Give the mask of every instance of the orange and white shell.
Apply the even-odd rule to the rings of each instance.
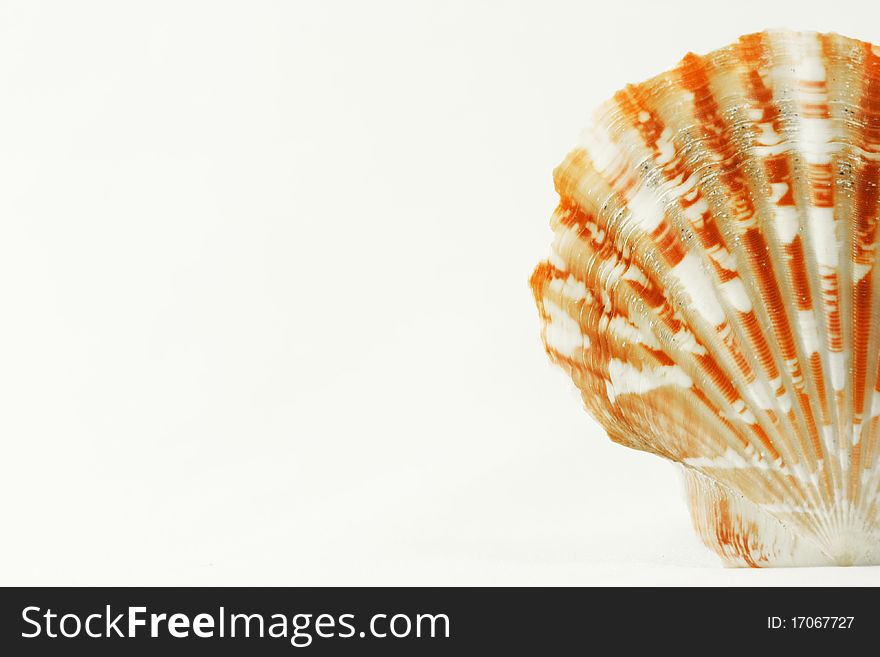
[[[880,564],[880,375],[880,285],[876,280],[880,183],[880,47],[838,35],[773,31],[744,36],[735,43],[704,56],[688,54],[675,69],[619,92],[595,113],[592,124],[553,175],[560,201],[551,221],[554,237],[550,259],[538,265],[530,280],[542,321],[542,337],[550,358],[569,372],[589,411],[617,443],[658,454],[683,466],[693,522],[703,541],[728,565],[767,566]]]

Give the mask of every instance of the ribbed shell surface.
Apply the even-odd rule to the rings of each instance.
[[[643,83],[626,87],[598,110],[577,146],[553,173],[560,201],[551,221],[554,235],[550,258],[538,266],[531,278],[547,354],[570,374],[591,414],[615,441],[668,458],[683,465],[693,521],[704,542],[729,565],[763,566],[880,563],[878,439],[880,435],[880,311],[876,274],[880,175],[880,48],[838,35],[779,31],[743,36],[738,42],[704,56],[688,54],[676,68]]]

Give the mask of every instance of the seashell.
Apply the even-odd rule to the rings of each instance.
[[[554,233],[550,258],[537,267],[530,281],[540,314],[545,351],[574,379],[589,412],[618,444],[654,453],[681,465],[693,524],[704,543],[732,567],[880,564],[880,375],[880,287],[876,280],[880,202],[880,47],[834,34],[770,31],[751,35],[702,57],[689,53],[673,70],[622,90],[598,109],[576,147],[553,173],[560,202],[550,222]]]

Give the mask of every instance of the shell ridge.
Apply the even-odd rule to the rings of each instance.
[[[840,410],[835,402],[835,390],[842,389],[843,379],[838,356],[842,346],[840,338],[838,253],[840,249],[835,233],[833,168],[839,145],[839,132],[830,111],[828,90],[829,68],[823,56],[827,40],[821,35],[810,32],[788,39],[785,34],[771,34],[769,46],[786,64],[775,66],[773,72],[773,96],[781,111],[783,130],[794,147],[788,151],[793,173],[792,178],[799,207],[798,220],[800,234],[803,238],[804,261],[811,297],[811,305],[818,341],[819,367],[813,366],[813,385],[827,419],[823,421],[823,435],[836,500],[842,483],[838,454],[841,432]],[[786,98],[785,89],[792,89],[791,98]]]
[[[733,111],[744,114],[741,123],[744,128],[737,151],[743,154],[745,177],[753,200],[758,226],[765,239],[774,286],[774,307],[766,307],[768,316],[777,318],[773,323],[773,336],[782,349],[781,357],[794,389],[793,394],[798,403],[794,407],[802,431],[802,450],[811,473],[821,478],[820,500],[830,514],[833,496],[833,473],[828,460],[824,426],[828,424],[827,411],[818,392],[824,388],[824,374],[819,359],[812,356],[818,353],[818,336],[816,332],[812,293],[805,271],[807,267],[800,231],[802,207],[798,204],[791,152],[794,145],[786,133],[786,114],[775,97],[774,70],[787,64],[772,57],[765,36],[744,37],[733,49],[733,66],[739,73],[731,83],[738,85],[731,97],[745,99],[745,108],[733,107]],[[766,197],[762,190],[770,190]]]

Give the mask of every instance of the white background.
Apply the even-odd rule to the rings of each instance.
[[[545,358],[527,278],[550,244],[549,217],[556,201],[550,176],[596,105],[623,85],[671,67],[688,49],[703,53],[766,26],[820,29],[880,42],[877,3],[735,2],[625,2],[285,2],[1,3],[0,19],[0,584],[414,584],[880,584],[880,569],[725,570],[694,538],[673,466],[612,444],[583,410],[570,382]]]

